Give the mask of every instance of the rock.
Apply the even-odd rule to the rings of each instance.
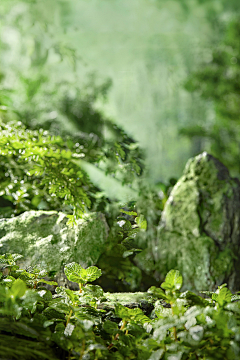
[[[183,175],[174,187],[165,206],[159,228],[159,234],[154,253],[158,271],[163,278],[170,269],[177,269],[182,273],[184,281],[183,289],[194,290],[216,290],[217,286],[226,282],[231,291],[240,291],[240,183],[238,179],[231,178],[227,168],[214,157],[205,152],[188,161]]]
[[[108,227],[104,215],[99,213],[94,213],[86,215],[81,219],[77,220],[77,224],[72,228],[66,225],[68,220],[67,216],[63,213],[55,211],[28,211],[16,217],[0,220],[0,253],[3,254],[7,252],[23,254],[23,262],[20,266],[38,265],[48,271],[59,271],[63,265],[75,261],[85,267],[96,264],[100,256],[104,252],[108,231]]]
[[[115,304],[118,303],[131,309],[138,308],[139,308],[143,311],[145,315],[149,316],[153,309],[154,309],[154,305],[155,303],[158,299],[151,296],[146,292],[124,293],[112,293],[106,292],[108,293],[104,293],[104,297],[105,297],[107,301],[102,302],[98,307],[98,308],[110,311],[114,309]],[[168,307],[168,303],[167,305],[164,300],[161,300],[161,304],[165,307]]]

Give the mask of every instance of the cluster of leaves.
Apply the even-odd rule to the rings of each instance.
[[[15,359],[19,358],[30,359],[117,359],[162,360],[177,359],[181,360],[210,359],[219,359],[238,360],[240,353],[239,341],[240,335],[240,295],[233,295],[224,284],[218,287],[217,292],[203,292],[207,299],[188,291],[180,293],[183,280],[181,274],[176,270],[171,270],[160,287],[151,287],[147,293],[149,303],[154,303],[154,310],[146,315],[136,304],[122,304],[117,302],[111,307],[108,300],[108,293],[104,293],[100,286],[87,284],[101,276],[101,270],[94,266],[85,269],[76,263],[67,264],[64,270],[68,280],[79,283],[79,290],[73,291],[63,287],[58,287],[56,283],[40,278],[46,274],[36,269],[20,269],[16,262],[21,256],[14,254],[6,254],[0,256],[0,355],[2,359]],[[46,284],[56,287],[51,291],[41,286],[41,282]],[[10,346],[14,338],[14,347]]]
[[[6,210],[8,210],[8,216],[15,215],[27,210],[34,209],[48,209],[61,210],[72,213],[72,221],[77,217],[81,216],[82,212],[87,209],[96,210],[96,203],[104,202],[106,199],[91,182],[84,170],[82,170],[78,162],[79,158],[85,158],[84,147],[72,139],[63,140],[61,136],[53,135],[46,130],[41,129],[37,130],[31,130],[27,128],[21,123],[9,122],[7,123],[1,122],[0,127],[1,132],[0,139],[0,144],[1,148],[0,157],[1,173],[0,171],[1,183],[0,194],[6,200],[10,201],[8,208],[3,210],[6,218]],[[94,198],[94,205],[90,204]]]
[[[52,136],[46,131],[34,131],[27,129],[20,123],[15,124],[7,123],[8,124],[1,123],[1,128],[0,143],[1,149],[0,153],[1,171],[1,195],[15,206],[14,213],[16,214],[31,209],[37,208],[41,200],[45,201],[50,208],[54,208],[59,207],[61,198],[65,205],[71,206],[73,210],[73,215],[70,215],[72,221],[81,215],[85,208],[85,206],[90,207],[91,203],[88,195],[92,186],[86,173],[74,163],[74,159],[82,156],[76,147],[74,152],[70,150],[60,136]],[[57,198],[55,204],[53,198]]]
[[[134,262],[134,256],[142,251],[142,247],[139,248],[139,243],[138,238],[141,234],[146,232],[147,226],[147,222],[143,214],[138,215],[135,208],[135,204],[127,204],[123,209],[117,209],[116,218],[112,221],[108,238],[108,244],[105,251],[101,256],[97,264],[102,270],[104,277],[99,280],[99,284],[110,291],[133,291],[140,288],[142,277],[142,271],[138,268]],[[128,210],[131,206],[135,210]]]
[[[240,72],[240,47],[239,43],[240,29],[239,16],[229,23],[226,29],[224,38],[219,45],[210,50],[210,61],[203,63],[199,69],[191,74],[188,79],[185,86],[188,91],[197,93],[204,99],[213,103],[215,110],[215,118],[202,125],[188,126],[182,129],[181,133],[191,138],[206,139],[210,146],[211,153],[216,156],[231,170],[237,175],[239,175],[239,139],[240,129],[239,125],[240,113],[240,90],[239,86]]]

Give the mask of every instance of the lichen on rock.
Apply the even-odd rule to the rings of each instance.
[[[73,261],[77,262],[85,267],[96,264],[101,254],[103,253],[108,233],[108,227],[104,215],[99,213],[93,213],[84,215],[82,219],[77,220],[76,225],[72,228],[67,225],[68,218],[64,213],[53,211],[27,211],[17,217],[0,220],[0,253],[3,254],[9,252],[22,254],[24,257],[24,265],[38,265],[48,270],[59,271],[63,265]]]
[[[233,291],[240,289],[240,186],[239,180],[230,177],[228,170],[225,166],[212,156],[205,152],[188,161],[183,175],[174,187],[165,206],[159,227],[158,238],[155,244],[155,260],[157,264],[157,269],[163,278],[170,269],[178,269],[182,274],[185,281],[183,289],[193,290],[216,289],[217,285],[227,282],[229,288]]]

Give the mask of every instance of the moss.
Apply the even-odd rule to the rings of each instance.
[[[137,292],[133,293],[105,293],[104,295],[107,299],[109,303],[114,303],[118,302],[121,304],[139,303],[142,301],[150,301],[150,297],[147,293],[141,292]]]
[[[240,214],[240,185],[238,180],[231,178],[225,166],[209,154],[204,153],[188,161],[183,175],[174,187],[166,204],[160,225],[157,246],[159,251],[156,255],[157,269],[163,278],[172,267],[181,271],[185,280],[184,286],[190,290],[215,289],[216,285],[228,279],[234,267],[235,255],[239,258],[240,254],[234,253],[234,247],[239,249],[239,231],[238,233]]]
[[[28,211],[17,217],[0,222],[0,234],[2,234],[0,241],[0,253],[13,252],[22,254],[25,259],[25,265],[38,264],[44,267],[48,270],[58,271],[62,265],[72,261],[78,262],[83,266],[87,266],[95,264],[104,250],[107,236],[107,226],[104,217],[100,214],[95,213],[87,215],[83,218],[77,221],[77,225],[73,228],[66,226],[68,219],[65,214],[54,211]]]

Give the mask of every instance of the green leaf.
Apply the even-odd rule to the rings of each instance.
[[[157,350],[152,352],[151,355],[148,360],[158,360],[162,359],[162,357],[165,351],[163,350],[165,349],[159,349]],[[172,358],[173,359],[177,359],[174,355]]]
[[[69,280],[74,282],[81,283],[83,284],[87,282],[91,282],[95,280],[101,276],[101,270],[94,266],[92,266],[86,269],[82,268],[81,265],[78,264],[74,262],[65,266],[64,270],[65,274]]]
[[[87,283],[89,281],[90,282],[94,281],[100,277],[102,273],[101,274],[101,269],[96,268],[98,267],[92,266],[88,268],[87,269],[86,277],[85,278]]]
[[[231,301],[233,302],[239,300],[240,300],[240,295],[235,295],[237,294],[233,295],[232,296]]]
[[[81,265],[74,262],[71,263],[66,265],[64,269],[64,272],[67,277],[69,281],[80,283],[82,283],[81,270],[83,269]]]
[[[54,301],[54,300],[49,304],[49,308],[51,308],[59,312],[60,313],[68,314],[70,310],[70,307],[68,305],[63,302],[59,301]]]
[[[48,290],[44,288],[38,288],[37,291],[39,295],[42,298],[46,301],[51,301],[52,299],[52,295],[51,291]]]
[[[181,293],[180,298],[182,299],[186,299],[188,304],[192,306],[195,305],[203,306],[207,306],[209,303],[209,302],[201,297],[190,291],[186,291],[183,293]]]
[[[149,322],[150,322],[150,319],[145,315],[144,314],[141,309],[138,308],[130,309],[118,303],[116,304],[115,305],[115,315],[119,317],[126,321],[132,321],[144,324],[144,323]]]
[[[106,320],[103,325],[103,328],[108,334],[115,335],[115,334],[118,330],[118,325],[116,323],[109,320]]]
[[[124,213],[130,216],[137,216],[137,213],[133,211],[127,211],[123,209],[120,209],[120,212]]]
[[[167,299],[167,297],[164,292],[161,288],[158,288],[154,286],[153,286],[149,288],[147,292],[151,295],[158,298],[163,299]]]
[[[136,219],[135,220],[140,229],[145,230],[147,230],[147,221],[144,216],[144,215],[141,214],[140,216],[136,217]]]
[[[225,305],[226,303],[230,303],[232,299],[232,295],[231,291],[227,288],[225,287],[221,287],[223,288],[218,289],[216,293],[212,294],[212,299],[218,303],[221,307]]]
[[[27,289],[26,285],[23,280],[19,279],[17,279],[13,284],[13,285],[10,290],[10,292],[11,296],[16,297],[22,297],[25,293]]]
[[[142,252],[142,249],[137,249],[133,248],[133,249],[125,251],[122,256],[124,257],[122,258],[128,258],[126,257],[133,255],[133,254],[137,255],[135,254]]]
[[[62,150],[61,152],[61,156],[66,159],[68,160],[71,159],[72,153],[70,150],[66,151],[67,150]]]
[[[116,303],[115,306],[115,313],[117,317],[124,319],[128,319],[130,315],[129,309],[126,307],[118,303]]]
[[[86,294],[93,296],[92,297],[100,298],[104,296],[104,293],[102,288],[98,285],[93,285],[87,284],[83,289],[84,296]]]
[[[178,270],[170,270],[166,276],[165,281],[161,285],[162,288],[166,290],[172,290],[172,291],[176,290],[180,290],[182,286],[183,280],[182,276]]]

